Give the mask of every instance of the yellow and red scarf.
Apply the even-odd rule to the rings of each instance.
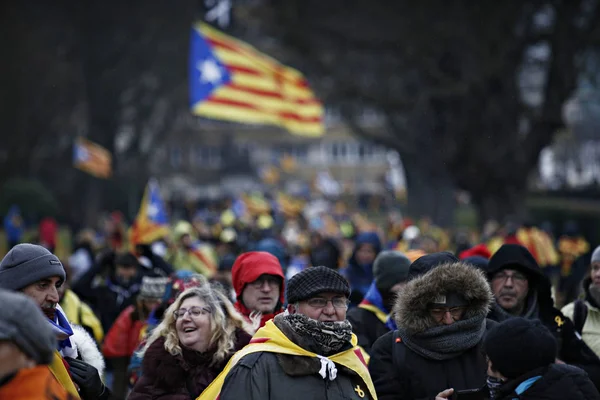
[[[272,321],[268,321],[264,327],[258,330],[248,345],[234,355],[224,369],[219,375],[201,394],[196,400],[218,400],[225,378],[233,367],[246,355],[257,352],[268,352],[300,356],[312,357],[316,358],[318,355],[302,348],[291,341],[282,333]],[[377,400],[376,392],[367,368],[368,357],[357,345],[357,338],[353,333],[351,342],[353,346],[352,348],[331,356],[327,358],[335,363],[343,366],[357,373],[366,385],[368,389],[372,399]]]

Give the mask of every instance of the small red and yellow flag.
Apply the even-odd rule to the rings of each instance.
[[[102,146],[80,137],[75,142],[73,152],[73,165],[74,167],[98,178],[107,179],[112,175],[112,156],[110,152]]]

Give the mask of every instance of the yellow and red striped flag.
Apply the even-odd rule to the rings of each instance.
[[[112,174],[112,157],[110,152],[103,147],[97,144],[83,138],[77,138],[74,145],[73,154],[73,166],[98,178],[108,179]]]
[[[283,65],[249,45],[217,30],[204,23],[197,23],[193,29],[190,56],[190,97],[192,112],[196,115],[223,120],[254,124],[268,124],[280,126],[292,133],[307,136],[321,136],[324,132],[323,107],[310,88],[307,81],[299,71]]]

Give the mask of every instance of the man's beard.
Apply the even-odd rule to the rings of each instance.
[[[56,317],[56,304],[54,303],[46,303],[42,305],[42,311],[50,320],[54,321]]]

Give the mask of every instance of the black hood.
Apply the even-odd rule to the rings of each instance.
[[[540,305],[545,305],[549,304],[553,306],[553,300],[551,294],[551,285],[549,281],[545,276],[535,259],[528,249],[520,245],[514,244],[503,244],[500,248],[491,258],[486,269],[486,273],[490,282],[494,274],[504,269],[515,269],[525,273],[529,280],[530,292],[533,290],[537,291]]]

